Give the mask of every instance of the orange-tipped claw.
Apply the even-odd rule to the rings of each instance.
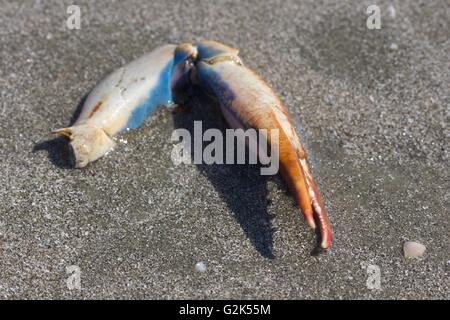
[[[299,207],[308,225],[313,229],[318,225],[321,238],[320,243],[321,248],[326,249],[330,248],[331,238],[331,229],[330,224],[325,207],[321,198],[316,184],[313,179],[308,162],[306,159],[306,154],[297,135],[293,129],[287,130],[285,126],[285,130],[280,133],[279,147],[281,170],[281,174],[283,178],[288,184]],[[286,121],[285,124],[290,126],[290,122]],[[286,132],[290,133],[290,135],[284,134]]]
[[[280,150],[280,156],[281,172],[283,179],[287,182],[300,209],[308,225],[313,229],[318,225],[321,238],[320,243],[321,248],[326,249],[330,248],[331,238],[331,228],[326,209],[321,198],[317,187],[312,176],[305,152],[298,136],[291,125],[290,121],[286,120],[284,123],[284,131],[281,133],[279,146]]]
[[[326,209],[322,200],[316,184],[313,179],[308,165],[306,160],[301,160],[302,169],[305,174],[312,205],[314,218],[318,221],[321,238],[321,247],[324,249],[329,249],[331,242],[331,227]]]
[[[308,225],[313,229],[318,225],[321,238],[320,243],[321,248],[325,249],[329,249],[331,241],[331,228],[326,209],[321,198],[316,185],[313,179],[308,165],[305,159],[301,159],[296,163],[289,162],[286,166],[286,157],[280,159],[282,164],[281,171],[283,178],[288,184],[299,207]]]
[[[193,70],[190,74],[191,82],[200,87],[208,96],[216,97],[224,118],[232,128],[276,129],[280,132],[278,138],[273,140],[267,136],[272,151],[278,150],[280,173],[288,185],[308,225],[315,230],[317,225],[321,235],[321,247],[327,250],[330,246],[331,238],[331,230],[326,211],[309,169],[306,155],[296,131],[282,102],[270,86],[254,72],[243,65],[237,57],[238,50],[216,42],[204,41],[196,44],[197,52]]]

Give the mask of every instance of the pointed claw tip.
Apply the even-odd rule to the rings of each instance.
[[[321,248],[326,249],[324,250],[328,250],[330,247],[330,242],[328,241],[322,241],[321,244]]]
[[[68,128],[61,128],[52,131],[51,134],[54,134],[66,137],[66,138],[70,138],[72,133],[70,129]]]
[[[312,208],[311,210],[307,210],[304,215],[307,223],[314,231],[316,229],[316,225],[312,212]]]
[[[321,248],[328,250],[330,248],[331,240],[331,232],[328,230],[323,236],[322,234],[321,247]]]

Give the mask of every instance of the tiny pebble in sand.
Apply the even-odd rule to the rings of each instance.
[[[195,266],[195,270],[198,272],[203,273],[206,271],[206,267],[204,263],[202,262],[197,262]]]
[[[403,249],[405,258],[414,258],[421,257],[424,253],[426,249],[427,248],[423,245],[417,242],[411,241],[406,241],[404,244]]]

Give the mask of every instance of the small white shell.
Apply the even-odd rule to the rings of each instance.
[[[425,246],[417,242],[411,241],[406,241],[403,246],[403,249],[405,258],[415,258],[420,257],[424,254],[426,250]]]

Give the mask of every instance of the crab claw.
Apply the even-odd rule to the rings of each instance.
[[[237,56],[237,50],[216,42],[204,41],[196,44],[198,56],[195,62],[195,82],[207,94],[217,99],[222,114],[232,128],[248,128],[272,130],[277,129],[279,133],[278,139],[268,141],[272,150],[278,150],[278,156],[280,167],[280,173],[289,186],[298,205],[308,225],[315,230],[317,224],[321,235],[320,246],[325,249],[330,248],[331,236],[331,229],[327,214],[316,185],[312,177],[304,149],[282,102],[269,85],[251,70],[245,67]]]

